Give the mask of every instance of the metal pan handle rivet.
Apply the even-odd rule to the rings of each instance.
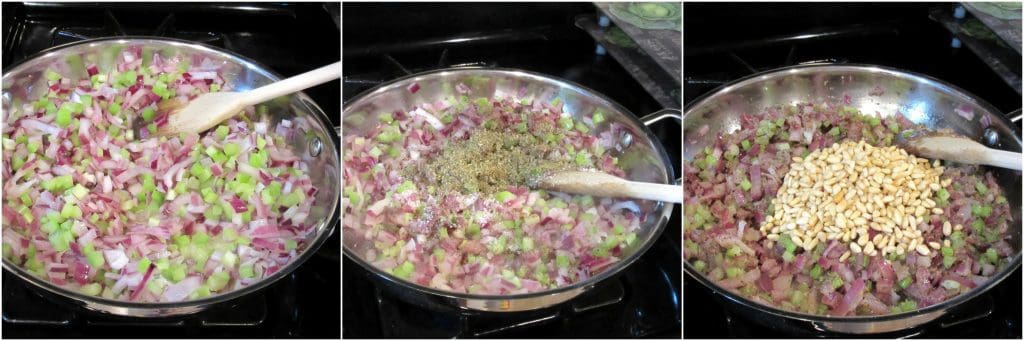
[[[311,157],[317,157],[322,151],[323,146],[322,142],[319,137],[313,137],[309,143],[308,150]]]

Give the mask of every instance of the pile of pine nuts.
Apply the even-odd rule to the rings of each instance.
[[[774,212],[760,225],[760,230],[772,244],[785,234],[799,247],[809,251],[818,245],[834,240],[849,244],[849,250],[841,256],[840,261],[845,261],[852,253],[862,253],[869,256],[896,254],[900,255],[914,251],[926,256],[951,242],[947,239],[941,244],[934,241],[926,243],[918,226],[932,215],[944,213],[932,199],[935,192],[950,185],[951,180],[939,180],[944,170],[937,162],[929,164],[928,160],[916,157],[897,147],[876,148],[864,142],[847,141],[815,151],[803,158],[795,157],[773,202]],[[946,238],[955,230],[962,230],[962,225],[952,226],[947,220],[942,227]],[[869,234],[869,229],[875,231],[873,238]]]

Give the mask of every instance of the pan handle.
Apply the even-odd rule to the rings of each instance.
[[[674,119],[681,124],[682,122],[682,114],[681,110],[668,108],[665,108],[652,113],[640,118],[641,122],[646,126],[650,126],[653,124],[666,118],[670,118]]]
[[[669,118],[673,119],[682,126],[683,116],[682,111],[678,109],[665,108],[642,117],[640,120],[644,125],[649,127],[654,124],[664,119]],[[682,183],[682,178],[680,177],[675,180],[674,184],[678,185]]]
[[[1011,121],[1015,123],[1021,121],[1022,119],[1022,108],[1019,108],[1007,114],[1007,117],[1009,117]]]

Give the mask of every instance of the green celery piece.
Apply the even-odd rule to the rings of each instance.
[[[397,127],[391,126],[387,126],[376,136],[376,140],[383,143],[390,143],[401,139],[402,135],[400,131]]]
[[[226,143],[223,147],[224,154],[228,156],[228,157],[232,157],[238,155],[241,150],[241,149],[240,145],[233,143]]]
[[[47,69],[45,72],[45,76],[47,80],[52,81],[57,81],[61,79],[62,75],[55,71],[51,69]]]
[[[502,203],[507,202],[516,198],[516,195],[508,191],[503,191],[496,193],[494,196],[497,201]]]
[[[99,295],[102,291],[102,286],[98,283],[91,283],[83,285],[78,289],[81,293],[91,296],[95,296]]]
[[[404,263],[394,268],[391,272],[396,276],[405,279],[409,279],[412,273],[415,269],[414,265],[410,261],[405,261]]]
[[[595,125],[599,124],[605,120],[604,113],[599,109],[593,113],[592,120],[593,124]]]
[[[726,269],[726,276],[729,278],[734,278],[742,274],[743,272],[744,271],[740,268],[734,267],[730,267]]]
[[[91,267],[95,268],[99,268],[103,266],[104,262],[104,258],[100,252],[94,251],[86,254],[86,258]]]
[[[152,121],[155,116],[156,112],[155,111],[152,107],[148,107],[142,111],[142,118],[146,121]]]
[[[70,245],[70,238],[66,238],[66,235],[61,231],[56,231],[49,234],[49,240],[54,250],[58,252],[63,252],[68,250]]]
[[[820,277],[822,273],[822,269],[820,265],[816,263],[815,263],[814,267],[811,269],[810,274],[811,278],[816,280],[816,279],[820,278]]]
[[[396,187],[395,192],[398,193],[403,193],[407,191],[415,189],[415,186],[412,181],[408,180],[406,180],[398,186]]]
[[[55,194],[61,193],[72,186],[74,181],[70,175],[61,175],[48,180],[43,180],[43,188],[50,191]]]
[[[60,214],[61,218],[67,219],[72,218],[82,218],[82,211],[77,205],[70,202],[65,202]]]
[[[263,169],[267,167],[267,162],[269,159],[269,152],[265,150],[261,150],[257,153],[250,153],[249,158],[249,165],[255,168],[259,169]]]
[[[220,221],[221,216],[223,213],[223,209],[218,205],[212,205],[205,210],[204,215],[205,219],[209,221]]]
[[[239,269],[239,273],[240,277],[245,278],[251,278],[255,277],[255,274],[254,269],[252,264],[243,264]]]
[[[215,273],[208,278],[206,284],[210,290],[215,292],[224,289],[230,280],[230,276],[228,272],[221,271]]]
[[[142,258],[137,264],[137,272],[141,273],[145,273],[149,269],[152,264],[152,262],[147,258]]]
[[[177,235],[172,238],[174,242],[174,244],[178,246],[179,250],[184,250],[190,243],[191,245],[191,240],[189,236],[187,235]]]
[[[160,295],[163,293],[165,286],[164,282],[155,280],[151,280],[147,283],[146,287],[150,292],[156,295]]]
[[[237,255],[230,251],[226,252],[225,252],[221,259],[221,263],[226,267],[230,268],[234,268],[234,267],[239,259]]]
[[[476,236],[480,234],[480,227],[479,225],[475,223],[471,223],[466,229],[466,235],[467,237]]]
[[[194,163],[190,170],[190,173],[195,176],[201,181],[205,181],[212,176],[212,171],[205,167],[201,164],[197,162],[198,163]],[[208,188],[204,188],[205,191]],[[206,194],[204,193],[204,199]]]
[[[187,274],[187,267],[183,264],[173,264],[165,270],[161,272],[162,276],[172,282],[175,283],[179,282],[185,278]]]
[[[234,228],[224,228],[221,233],[222,239],[229,242],[235,241],[238,237],[238,235]]]
[[[570,130],[574,128],[575,124],[575,123],[572,118],[568,116],[564,116],[564,117],[559,118],[558,123],[561,128],[565,130]]]
[[[229,128],[225,125],[221,125],[216,129],[216,133],[217,135],[219,140],[222,140],[227,139],[226,138],[229,133]]]
[[[59,126],[63,128],[67,127],[71,124],[72,114],[72,109],[66,106],[62,105],[62,107],[58,110],[56,120],[55,118],[55,123]]]
[[[76,184],[70,191],[73,196],[79,200],[89,193],[88,189],[83,186],[80,184]]]
[[[983,255],[983,256],[989,263],[994,264],[996,263],[998,259],[998,255],[995,249],[994,248],[990,248],[986,250],[986,251]]]
[[[191,242],[194,244],[201,245],[206,245],[210,239],[210,236],[205,232],[198,232],[193,234],[191,238]]]

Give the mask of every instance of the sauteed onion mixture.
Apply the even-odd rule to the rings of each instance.
[[[398,277],[425,286],[449,291],[478,294],[509,294],[542,291],[582,281],[608,268],[622,257],[624,249],[638,243],[637,234],[645,215],[634,201],[565,194],[526,188],[526,181],[546,172],[574,168],[590,168],[620,176],[625,174],[609,151],[615,144],[614,128],[595,136],[587,134],[607,121],[600,110],[578,120],[563,111],[558,99],[550,103],[512,98],[471,100],[460,91],[459,97],[419,106],[408,111],[381,113],[372,128],[363,136],[344,136],[344,225],[373,244],[362,256],[371,264]]]
[[[993,174],[977,167],[927,161],[891,145],[897,134],[910,134],[925,127],[913,124],[899,114],[883,118],[865,115],[846,105],[803,104],[770,108],[758,115],[742,115],[740,130],[720,136],[685,165],[685,259],[700,273],[724,288],[762,304],[798,312],[827,316],[880,315],[912,311],[939,303],[986,283],[994,275],[1009,264],[1014,251],[1010,243],[1011,210]]]
[[[309,167],[286,147],[285,141],[297,133],[292,121],[283,121],[272,129],[267,122],[259,121],[267,107],[252,108],[206,133],[157,138],[153,134],[166,120],[168,109],[205,92],[228,91],[221,64],[200,56],[184,58],[172,50],[155,51],[143,46],[113,47],[91,56],[70,55],[41,74],[48,88],[10,89],[37,94],[28,102],[4,98],[3,137],[3,257],[55,285],[90,295],[142,302],[180,301],[224,293],[256,282],[277,272],[294,258],[313,230],[306,220],[316,192],[308,175]],[[136,133],[131,127],[138,120],[144,128]]]

